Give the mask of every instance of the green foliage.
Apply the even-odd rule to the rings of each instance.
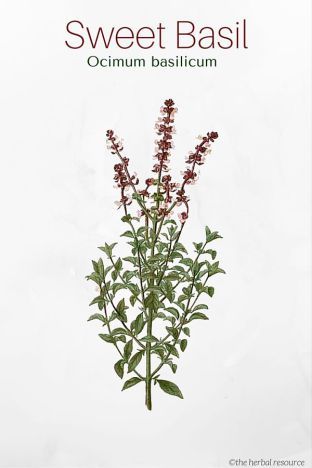
[[[129,361],[128,366],[128,373],[132,372],[139,364],[140,363],[144,353],[144,351],[140,351],[136,353],[135,353]]]
[[[180,343],[180,347],[182,352],[184,352],[187,346],[187,341],[186,339],[182,339]]]
[[[143,381],[148,387],[152,378],[165,393],[184,398],[176,384],[159,378],[159,372],[164,365],[169,366],[174,374],[177,370],[176,360],[180,358],[179,351],[184,352],[187,347],[190,330],[189,325],[194,321],[209,319],[203,311],[208,309],[207,300],[213,297],[215,290],[208,282],[212,276],[225,272],[215,260],[217,252],[207,247],[211,242],[222,237],[216,232],[212,232],[206,226],[204,242],[194,242],[195,254],[192,259],[188,254],[187,248],[180,241],[181,227],[173,220],[164,220],[159,231],[151,226],[140,225],[139,219],[126,214],[121,220],[130,226],[121,236],[128,242],[130,255],[118,257],[115,253],[117,243],[106,244],[98,249],[106,254],[106,259],[92,260],[92,272],[86,277],[95,283],[98,291],[89,305],[98,307],[99,311],[91,315],[87,321],[98,321],[107,330],[99,335],[104,342],[111,344],[117,349],[121,358],[114,364],[114,370],[119,378],[123,380],[125,373],[134,375],[123,384],[122,391]],[[154,321],[158,321],[163,332],[156,337],[152,332]],[[149,369],[148,380],[144,374],[147,362],[156,367]],[[151,356],[159,362],[154,363]]]
[[[124,369],[125,361],[122,359],[115,363],[114,368],[118,376],[122,379],[124,374]]]
[[[137,377],[133,377],[131,378],[124,383],[122,390],[128,389],[129,388],[137,384],[143,380]]]
[[[105,324],[106,324],[106,320],[104,316],[102,314],[96,313],[94,314],[93,314],[89,317],[88,321],[95,320],[99,320],[103,322]]]
[[[164,392],[174,396],[176,396],[182,399],[183,399],[183,396],[178,386],[172,382],[165,380],[163,380],[157,379],[157,383],[158,383],[160,387]]]

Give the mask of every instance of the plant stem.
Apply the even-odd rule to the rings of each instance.
[[[147,341],[146,348],[146,388],[145,403],[147,407],[148,410],[152,410],[151,386],[151,343]],[[151,307],[148,309],[149,313],[147,327],[147,336],[151,336],[152,334],[152,325],[153,311]]]
[[[151,342],[147,342],[146,345],[146,390],[145,403],[148,410],[152,410],[151,384],[152,380],[151,379]],[[147,337],[151,338],[152,334],[153,308],[151,305],[148,309],[147,333]],[[155,238],[152,243],[151,250],[151,256],[154,257],[155,247]],[[153,229],[154,233],[156,232],[157,218],[153,220]],[[149,283],[149,287],[154,287],[154,279],[151,279]]]
[[[134,227],[132,222],[130,220],[130,225],[135,239],[137,243],[137,254],[139,269],[139,277],[141,293],[142,300],[139,299],[143,307],[143,311],[145,318],[147,318],[147,314],[145,308],[145,303],[144,286],[142,278],[142,272],[141,255],[143,260],[144,260],[144,258],[140,251],[140,246],[138,238],[136,234],[136,231]],[[126,206],[124,206],[125,215],[128,215],[128,212]],[[147,220],[147,224],[148,222],[148,218],[146,218]]]

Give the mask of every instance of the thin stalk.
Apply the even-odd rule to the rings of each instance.
[[[155,240],[156,242],[160,234],[163,224],[164,221],[166,216],[164,215],[163,215],[160,222],[159,226],[156,233]],[[177,202],[173,202],[171,206],[170,206],[168,210],[168,215],[172,211],[175,206]]]
[[[139,242],[135,229],[130,219],[130,224],[132,231],[132,232],[137,243],[137,254],[139,269],[139,278],[141,294],[142,300],[138,299],[143,306],[143,311],[145,318],[147,318],[147,314],[145,308],[145,299],[144,286],[142,278],[142,271],[141,256],[144,262],[145,260],[143,256],[140,251]],[[126,215],[128,214],[126,206],[125,205],[124,210]]]
[[[152,405],[151,384],[152,380],[151,375],[151,342],[147,342],[146,345],[146,388],[145,403],[148,410],[152,410]],[[153,307],[151,305],[148,309],[147,335],[147,337],[151,338],[152,334],[153,311]],[[154,257],[155,245],[155,238],[151,248],[151,256]],[[154,279],[152,278],[149,283],[149,287],[154,287]],[[153,230],[155,234],[156,228],[156,222],[157,221],[153,220]]]
[[[145,403],[147,407],[148,410],[152,410],[152,405],[151,384],[152,380],[151,379],[151,344],[149,341],[146,345],[146,386]],[[153,310],[151,306],[148,310],[149,311],[147,327],[147,336],[151,337],[152,333],[152,318]]]
[[[122,156],[119,151],[117,147],[114,143],[112,143],[113,147],[121,162],[123,166],[125,172],[128,178],[128,181],[132,188],[135,194],[138,195],[138,193],[134,184],[132,180],[126,164],[125,163]],[[151,220],[151,217],[147,210],[146,209],[145,205],[138,197],[137,200],[140,206],[144,212],[146,216],[148,216]]]

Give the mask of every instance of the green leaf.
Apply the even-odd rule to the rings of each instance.
[[[201,279],[202,277],[208,273],[208,270],[203,270],[199,272],[196,277],[197,280]]]
[[[121,233],[121,237],[125,237],[134,238],[134,236],[132,232],[131,231],[128,231],[124,232],[122,235]]]
[[[96,297],[90,302],[89,306],[99,303],[103,303],[104,301],[103,297],[102,296],[98,296]]]
[[[206,252],[210,254],[213,260],[216,258],[217,252],[214,250],[208,249]]]
[[[135,266],[137,265],[137,261],[136,257],[132,257],[128,256],[129,257],[124,257],[123,260],[131,263]]]
[[[167,311],[173,315],[174,315],[174,316],[177,320],[179,317],[179,313],[177,309],[173,307],[169,307],[165,309]]]
[[[102,282],[101,278],[100,277],[97,273],[93,272],[90,275],[86,276],[87,280],[91,280],[95,282],[98,286],[101,286]]]
[[[125,285],[121,283],[114,283],[112,286],[112,290],[115,295],[116,293],[116,292],[122,289],[127,289]]]
[[[134,275],[135,277],[135,272],[133,271],[125,271],[122,276],[125,282],[129,283],[129,282]]]
[[[121,359],[115,363],[114,368],[118,376],[122,379],[124,374],[124,367],[125,361]]]
[[[152,354],[156,354],[161,358],[159,359],[163,360],[165,355],[165,350],[163,348],[159,347],[156,348],[151,351]]]
[[[195,284],[195,288],[198,293],[201,293],[203,291],[204,285],[203,287],[202,283],[198,282],[196,283]]]
[[[219,268],[219,261],[216,262],[212,264],[212,265],[207,262],[208,264],[209,277],[213,276],[214,274],[221,273],[225,273],[225,271],[223,269]]]
[[[166,320],[171,322],[172,326],[174,326],[176,321],[176,319],[175,318],[171,316],[167,316],[164,314],[163,320]]]
[[[166,364],[168,364],[170,367],[173,373],[176,373],[177,367],[176,363],[175,365],[171,360],[169,361],[167,361]]]
[[[159,299],[157,293],[153,291],[152,290],[145,300],[145,306],[150,308],[155,311],[157,310],[159,303]]]
[[[113,330],[112,331],[111,333],[113,336],[118,335],[128,335],[128,336],[130,335],[128,331],[126,329],[119,327],[121,328],[117,328]]]
[[[188,297],[188,296],[184,294],[183,294],[179,296],[178,299],[178,303],[177,305],[181,306],[181,303],[189,298]]]
[[[95,320],[99,320],[103,322],[104,323],[106,323],[106,319],[105,318],[102,314],[96,313],[92,315],[88,318],[87,322],[88,321]]]
[[[101,278],[105,277],[104,276],[104,267],[103,260],[100,258],[98,261],[98,272]]]
[[[99,337],[103,340],[109,343],[114,343],[114,339],[111,335],[105,334],[99,334]]]
[[[134,296],[139,296],[140,292],[140,290],[137,284],[130,284],[128,285],[127,285],[129,290],[131,291]]]
[[[175,249],[176,250],[181,251],[187,254],[188,253],[185,247],[179,242],[177,244],[176,242]]]
[[[207,238],[211,233],[211,231],[207,225],[205,228],[206,240]]]
[[[131,305],[134,306],[137,300],[137,296],[131,295],[129,299]]]
[[[195,312],[195,313],[191,315],[190,319],[187,321],[190,322],[195,319],[199,319],[208,320],[208,317],[204,314],[200,312]]]
[[[127,363],[132,353],[133,349],[133,340],[129,340],[126,344],[124,348],[124,359],[125,359]]]
[[[172,382],[165,380],[157,380],[158,383],[160,387],[164,392],[178,397],[182,399],[183,399],[183,396],[178,386]]]
[[[172,319],[174,318],[170,316],[169,318],[164,312],[160,312],[159,310],[155,316],[155,318],[160,318],[164,320]]]
[[[140,334],[144,327],[144,317],[143,312],[137,316],[135,320],[134,325],[135,334],[138,335]]]
[[[175,281],[180,279],[180,277],[179,273],[171,271],[170,271],[166,277],[166,279],[170,280]]]
[[[165,260],[165,256],[159,253],[152,256],[148,258],[149,262],[156,262]]]
[[[208,287],[208,295],[211,297],[213,297],[214,293],[214,288],[212,287]]]
[[[162,287],[164,291],[165,295],[169,301],[169,302],[173,302],[174,298],[173,288],[171,282],[167,280],[162,282]]]
[[[198,310],[207,309],[208,309],[208,306],[205,304],[198,304],[200,305],[196,305],[193,310],[194,312]]]
[[[187,298],[191,297],[192,295],[192,285],[190,285],[187,287],[182,288],[182,291]]]
[[[98,266],[96,261],[92,260],[92,264],[93,266],[94,272],[98,274],[99,272]]]
[[[104,271],[104,276],[106,277],[109,272],[113,269],[113,266],[111,265],[107,267],[106,267]]]
[[[122,319],[121,320],[126,322],[127,321],[127,317],[125,313],[125,310],[129,308],[125,305],[125,300],[123,297],[118,303],[116,307],[116,310],[118,314],[118,318]]]
[[[97,247],[101,250],[105,252],[108,257],[111,257],[112,255],[113,248],[118,244],[116,243],[112,243],[114,244],[108,245],[106,242],[104,246],[105,247]]]
[[[140,351],[133,355],[129,362],[128,367],[128,373],[133,371],[138,365],[143,357],[144,351]]]
[[[183,310],[184,313],[185,310],[185,303],[184,305],[181,301],[180,303],[176,301],[175,304],[177,306]]]
[[[166,327],[166,329],[170,335],[172,335],[174,339],[178,339],[179,333],[178,329],[173,327]]]
[[[180,259],[180,263],[184,264],[190,267],[194,266],[193,265],[193,261],[189,258],[185,258],[181,260]]]
[[[146,336],[142,338],[140,338],[140,341],[146,342],[150,343],[160,341],[154,336]]]
[[[187,346],[187,341],[186,339],[182,339],[180,343],[180,347],[182,352],[184,352]]]
[[[174,251],[170,254],[170,258],[169,256],[170,260],[172,260],[178,258],[183,258],[183,255],[179,252]]]
[[[165,345],[167,349],[170,353],[178,358],[179,358],[179,354],[177,350],[174,346],[169,343],[165,343]]]
[[[189,338],[190,336],[190,329],[187,327],[185,327],[182,329],[186,336],[187,335]]]
[[[200,252],[201,248],[202,250],[203,243],[201,242],[202,243],[197,243],[193,242],[193,244],[197,253]]]
[[[222,238],[222,237],[217,231],[215,232],[210,232],[208,235],[206,231],[206,242],[210,242],[218,238]]]
[[[119,341],[124,342],[122,343],[126,343],[126,336],[124,335],[117,335],[114,337],[116,342]]]
[[[128,215],[124,215],[121,219],[124,223],[125,222],[129,223],[131,220],[131,216],[129,213]]]
[[[141,379],[137,377],[132,377],[131,379],[127,380],[124,384],[123,389],[122,387],[122,391],[131,387],[139,383],[140,381],[141,383]]]
[[[114,265],[117,272],[121,272],[120,271],[122,268],[122,261],[119,257],[118,259],[115,263],[115,265]]]
[[[141,226],[137,231],[137,236],[144,236],[146,229],[146,227],[145,226]]]

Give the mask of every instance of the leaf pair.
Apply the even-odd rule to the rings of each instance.
[[[157,382],[162,390],[166,393],[171,395],[176,396],[182,399],[184,398],[182,393],[177,385],[172,382],[165,380],[158,379],[154,381]],[[143,380],[137,377],[133,377],[125,382],[124,386],[123,386],[122,390],[125,390],[141,382]]]

